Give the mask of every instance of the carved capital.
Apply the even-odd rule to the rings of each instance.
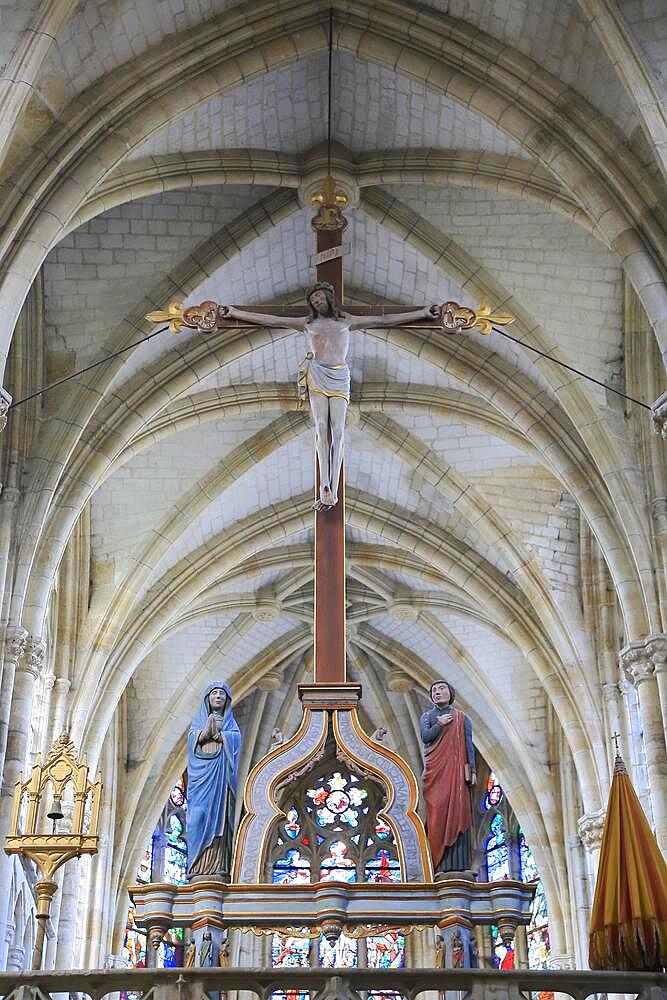
[[[621,692],[621,688],[620,683],[615,683],[607,682],[602,685],[602,692],[605,702],[612,703],[616,702]]]
[[[8,626],[5,635],[5,648],[4,655],[6,660],[13,662],[15,667],[25,651],[28,635],[27,630],[21,626]]]
[[[42,682],[44,686],[44,691],[49,691],[53,690],[56,681],[56,677],[54,673],[48,673],[43,675]]]
[[[582,815],[579,819],[577,824],[578,828],[579,836],[584,846],[585,850],[589,853],[600,849],[606,813],[606,810],[602,809],[595,812]]]
[[[46,644],[45,640],[39,637],[29,636],[27,640],[22,665],[22,669],[36,677],[40,674],[44,663],[46,651]]]
[[[651,415],[653,428],[655,432],[663,437],[667,437],[667,390],[651,405]]]
[[[626,678],[635,686],[650,678],[656,673],[664,670],[667,665],[667,635],[657,634],[629,644],[619,654],[619,663]]]
[[[4,388],[0,387],[0,433],[5,429],[7,422],[9,408],[12,402],[12,397]]]

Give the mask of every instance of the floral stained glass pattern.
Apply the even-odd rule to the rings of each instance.
[[[317,824],[323,828],[339,822],[353,828],[359,826],[359,811],[368,795],[367,791],[358,785],[359,779],[353,775],[344,777],[340,772],[335,772],[328,780],[323,782],[320,787],[308,789],[306,793],[307,797],[316,807]],[[367,807],[362,809],[364,813],[368,812]]]
[[[496,813],[490,823],[491,836],[487,839],[485,850],[486,854],[487,876],[489,881],[494,881],[509,878],[509,856],[506,833],[502,817],[499,813]]]

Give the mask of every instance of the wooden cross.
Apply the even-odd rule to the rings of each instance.
[[[346,683],[345,596],[345,532],[344,465],[340,474],[337,504],[331,508],[317,511],[315,515],[314,636],[314,682],[323,685]],[[316,280],[329,282],[334,288],[339,302],[343,303],[343,278],[342,237],[347,221],[340,210],[346,199],[335,190],[333,179],[329,176],[324,180],[322,193],[312,198],[320,207],[312,222],[316,233]],[[437,328],[441,333],[454,334],[476,327],[483,333],[490,333],[493,322],[502,325],[512,321],[512,317],[505,314],[492,314],[489,306],[482,306],[476,311],[449,301],[439,307],[440,315],[431,321],[409,322],[405,326]],[[178,305],[171,305],[167,311],[151,312],[146,318],[154,322],[169,321],[175,333],[184,325],[206,333],[249,325],[245,322],[228,318],[217,302],[207,301],[200,305],[181,310]],[[346,312],[356,316],[382,316],[391,313],[414,313],[416,306],[377,305],[364,307],[346,307]],[[282,316],[308,315],[308,306],[245,306],[239,307],[245,311]],[[319,468],[315,496],[319,496]]]

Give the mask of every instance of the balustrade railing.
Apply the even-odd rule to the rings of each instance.
[[[533,1000],[550,998],[554,995],[582,1000],[589,997],[622,994],[642,1000],[667,1000],[667,974],[575,971],[526,971],[402,969],[305,969],[189,968],[185,969],[123,969],[18,973],[0,973],[0,996],[8,1000],[47,1000],[54,995],[87,996],[94,1000],[116,994],[141,994],[144,1000],[201,1000],[236,991],[252,993],[262,1000],[267,1000],[275,993],[288,1000],[298,1000],[306,994],[313,1000],[370,1000],[385,1000],[402,997],[411,1000],[428,991],[465,1000]]]

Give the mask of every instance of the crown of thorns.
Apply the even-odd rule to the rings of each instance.
[[[334,287],[331,283],[324,281],[314,283],[307,291],[306,294],[306,301],[308,301],[313,293],[320,290],[330,293],[331,295],[335,297],[335,291]]]

